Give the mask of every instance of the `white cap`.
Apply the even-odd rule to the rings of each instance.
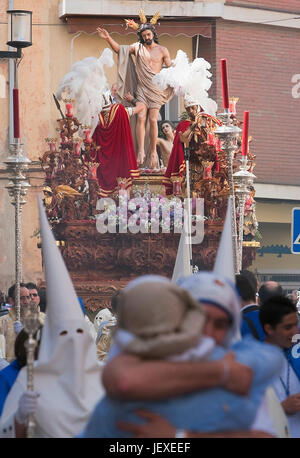
[[[180,287],[186,289],[194,299],[201,303],[210,304],[219,307],[227,313],[231,319],[231,325],[224,342],[224,346],[228,346],[236,341],[240,339],[240,297],[234,285],[225,278],[213,272],[199,272],[188,277],[181,279],[177,283]]]
[[[184,107],[186,108],[192,106],[198,106],[200,105],[200,101],[198,100],[196,96],[193,96],[189,94],[186,94],[184,97]]]

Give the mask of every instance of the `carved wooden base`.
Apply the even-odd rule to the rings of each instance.
[[[150,234],[112,233],[101,234],[97,232],[95,221],[71,221],[57,224],[53,228],[57,240],[64,241],[60,248],[78,295],[82,298],[87,309],[93,316],[100,308],[110,307],[111,298],[115,291],[124,287],[132,279],[143,274],[157,274],[171,278],[176,258],[180,234],[173,233],[165,234]],[[223,225],[221,219],[220,222],[205,221],[205,236],[202,243],[193,245],[193,262],[197,265],[199,270],[212,270]],[[255,258],[255,247],[243,249],[243,268],[249,267]]]

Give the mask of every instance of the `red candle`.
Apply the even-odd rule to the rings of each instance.
[[[235,116],[236,114],[236,104],[238,100],[238,98],[231,98],[229,102],[229,109],[230,113],[234,114]]]
[[[97,168],[99,164],[97,164],[97,165],[90,168],[89,171],[89,175],[88,179],[93,181],[97,180]]]
[[[213,133],[212,132],[208,132],[207,135],[207,144],[210,145],[214,145],[215,143],[215,138]]]
[[[92,143],[93,140],[90,138],[91,130],[92,129],[86,129],[85,131],[84,129],[85,138],[85,142],[88,143]]]
[[[81,151],[81,140],[80,140],[76,142],[75,145],[75,155],[78,156],[80,155]]]
[[[243,126],[242,148],[242,154],[243,156],[247,156],[248,152],[248,140],[249,122],[249,111],[244,111]]]
[[[229,95],[228,88],[227,69],[227,60],[225,59],[221,59],[220,61],[221,65],[222,85],[223,101],[223,105],[224,109],[229,109]]]
[[[14,127],[14,138],[20,138],[20,130],[19,111],[19,93],[17,88],[14,88],[13,91],[13,107]]]
[[[73,107],[72,103],[66,103],[66,110],[67,108],[66,116],[68,117],[72,117],[73,115]]]
[[[208,161],[208,165],[205,165],[204,168],[203,179],[211,179],[212,177],[212,167],[213,163],[211,162],[210,164]]]
[[[51,141],[50,144],[50,152],[55,152],[56,150],[56,145],[54,141]]]
[[[68,139],[67,138],[64,134],[65,133],[61,133],[60,135],[61,139],[61,143],[64,145],[68,143]]]
[[[216,138],[215,143],[216,150],[217,152],[222,151],[221,144],[221,140],[218,138]]]

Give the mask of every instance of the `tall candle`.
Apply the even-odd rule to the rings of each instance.
[[[13,111],[14,131],[14,138],[20,138],[20,129],[19,110],[19,93],[17,88],[14,88],[13,91]]]
[[[217,138],[216,137],[215,144],[216,150],[217,152],[222,151],[221,144],[221,139]]]
[[[73,115],[73,106],[71,102],[67,103],[66,104],[66,110],[67,108],[66,116],[68,117],[72,117]]]
[[[88,179],[93,181],[97,180],[97,169],[99,164],[98,164],[94,166],[92,166],[89,170],[89,174]]]
[[[213,133],[212,132],[208,132],[207,135],[207,144],[210,145],[214,145],[215,143],[215,138]]]
[[[229,96],[228,87],[227,68],[227,61],[226,59],[222,59],[220,60],[221,66],[222,86],[223,100],[223,105],[224,109],[229,109]]]
[[[61,139],[61,143],[64,145],[68,143],[68,139],[67,138],[63,132],[61,132],[60,135]]]
[[[50,152],[55,152],[56,150],[56,146],[55,141],[51,140],[53,141],[50,141],[50,146],[49,144],[50,148]]]
[[[247,156],[248,152],[248,141],[249,123],[249,111],[244,111],[243,126],[242,148],[242,154],[243,156]]]
[[[83,140],[87,143],[92,143],[93,140],[90,138],[91,130],[92,129],[87,129],[83,131],[85,135],[85,140]]]
[[[78,156],[80,155],[81,151],[81,145],[82,141],[81,139],[79,140],[75,143],[75,155]]]

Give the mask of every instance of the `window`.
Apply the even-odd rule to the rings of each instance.
[[[180,115],[179,110],[179,100],[178,96],[174,95],[172,99],[166,104],[162,106],[160,111],[161,119],[164,120],[169,120],[175,123],[175,126],[177,123]]]

